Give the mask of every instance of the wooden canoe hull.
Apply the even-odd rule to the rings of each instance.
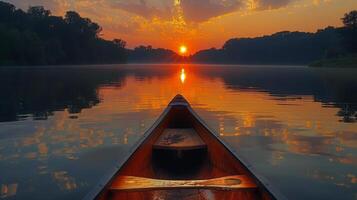
[[[134,200],[151,200],[155,199],[172,200],[178,200],[182,199],[187,200],[233,200],[241,199],[245,200],[254,199],[262,199],[258,192],[244,191],[234,191],[236,192],[228,191],[221,191],[198,189],[183,189],[181,190],[158,190],[154,191],[134,192],[120,192],[117,194],[112,194],[112,198],[111,196],[110,199],[117,200],[129,199]],[[269,197],[265,199],[270,199]]]
[[[176,96],[163,113],[150,129],[146,132],[144,136],[136,145],[132,153],[107,176],[85,199],[96,199],[100,200],[111,199],[132,199],[136,200],[153,199],[252,199],[262,199],[266,200],[275,199],[286,199],[275,190],[261,177],[252,169],[251,165],[247,164],[219,138],[215,135],[193,110],[185,99],[181,96]],[[206,156],[199,157],[201,164],[192,163],[192,168],[188,165],[183,165],[187,168],[192,170],[182,170],[178,174],[176,170],[167,169],[161,162],[155,155],[153,147],[166,128],[171,128],[194,129],[199,136],[207,146],[204,153]],[[251,178],[256,185],[256,189],[234,190],[218,190],[214,188],[186,188],[166,189],[162,188],[131,191],[114,190],[110,189],[114,183],[120,182],[122,177],[139,177],[158,180],[205,180],[237,175],[243,175]],[[179,170],[184,168],[179,165],[174,164],[170,166]]]

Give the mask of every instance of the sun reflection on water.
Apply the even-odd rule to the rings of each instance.
[[[106,172],[105,167],[110,165],[119,158],[118,154],[125,156],[128,150],[153,123],[174,95],[181,93],[186,97],[197,112],[231,147],[244,153],[259,167],[262,172],[269,173],[269,169],[290,170],[309,181],[311,185],[319,184],[318,180],[323,180],[323,184],[328,184],[332,187],[337,184],[350,187],[350,194],[357,185],[357,176],[353,170],[357,165],[356,149],[357,145],[356,123],[341,123],[335,107],[325,107],[310,94],[298,98],[276,97],[263,90],[242,88],[236,81],[238,72],[234,70],[227,75],[235,76],[232,78],[216,75],[222,69],[198,69],[190,65],[176,65],[164,69],[160,66],[150,70],[145,66],[139,70],[129,69],[123,72],[122,80],[108,84],[96,86],[95,94],[103,100],[99,104],[77,113],[78,118],[72,118],[69,109],[54,112],[47,120],[37,121],[28,120],[0,124],[0,164],[15,165],[24,172],[37,171],[25,177],[37,183],[36,192],[27,192],[26,184],[19,175],[10,172],[10,167],[3,168],[0,198],[12,196],[20,197],[32,193],[41,196],[40,186],[53,184],[58,194],[62,194],[64,190],[83,195],[80,191],[94,184],[96,180],[81,177],[82,171],[91,172],[98,176]],[[285,174],[276,173],[277,178],[283,178],[288,181],[297,179],[295,175],[290,177]],[[336,171],[325,171],[325,166]],[[249,86],[253,84],[251,79],[247,79]],[[27,165],[28,161],[34,163],[33,167]],[[98,77],[96,70],[93,77]],[[304,162],[304,167],[298,164]],[[241,80],[250,76],[243,76]],[[186,79],[189,71],[190,77]]]
[[[186,79],[186,73],[184,68],[181,69],[180,77],[181,83],[184,84]]]

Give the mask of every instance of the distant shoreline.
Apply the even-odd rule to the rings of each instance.
[[[274,64],[268,63],[264,64],[260,63],[255,64],[253,63],[225,63],[193,62],[186,62],[182,63],[176,62],[138,62],[116,63],[107,63],[99,64],[101,63],[91,64],[69,64],[47,65],[0,65],[0,69],[13,68],[44,68],[57,68],[78,67],[96,67],[96,66],[100,67],[122,65],[120,66],[126,65],[130,66],[137,65],[180,65],[184,67],[187,65],[193,66],[196,65],[219,66],[246,67],[282,67],[280,68],[289,67],[297,67],[320,68],[342,68],[340,69],[347,68],[345,69],[352,68],[357,68],[357,55],[341,57],[337,58],[319,60],[309,64]]]
[[[351,54],[353,55],[341,56],[336,58],[326,59],[319,60],[309,64],[309,67],[320,68],[357,68],[357,54]]]
[[[290,64],[233,64],[225,63],[227,64],[219,63],[119,63],[115,64],[81,64],[75,65],[77,64],[59,65],[26,65],[0,66],[0,70],[3,69],[18,69],[35,68],[39,69],[44,68],[51,68],[55,69],[64,68],[79,67],[77,68],[96,67],[102,67],[123,66],[143,66],[148,65],[148,66],[152,65],[161,66],[169,65],[186,67],[187,66],[221,66],[242,67],[275,67],[284,68],[293,67],[306,68],[310,67],[308,65]]]

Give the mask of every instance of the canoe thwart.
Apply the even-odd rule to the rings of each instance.
[[[111,184],[110,190],[121,191],[155,190],[186,189],[206,189],[229,190],[251,189],[255,189],[258,187],[251,178],[245,175],[235,175],[233,176],[229,176],[211,179],[203,180],[171,180],[153,179],[140,177],[130,176],[120,176]]]
[[[176,95],[156,122],[145,133],[142,139],[137,144],[132,152],[115,168],[110,177],[106,177],[85,199],[90,200],[105,200],[109,199],[132,200],[155,199],[182,199],[189,200],[197,199],[208,200],[212,199],[243,200],[267,200],[286,199],[273,189],[271,185],[261,180],[259,176],[244,162],[214,133],[194,111],[187,100],[181,95]]]
[[[196,132],[194,129],[176,129],[166,128],[153,146],[153,149],[163,149],[182,150],[203,149],[207,148],[207,146]]]

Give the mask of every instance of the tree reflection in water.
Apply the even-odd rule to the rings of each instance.
[[[222,138],[226,139],[232,147],[250,158],[261,172],[269,175],[272,180],[285,193],[303,199],[317,196],[305,196],[295,188],[304,185],[309,194],[349,196],[353,195],[357,175],[352,172],[357,164],[355,150],[357,146],[356,137],[357,70],[313,69],[297,67],[228,66],[170,65],[124,65],[120,66],[93,66],[22,68],[0,68],[0,75],[0,160],[2,197],[26,198],[32,195],[36,199],[44,197],[44,189],[59,199],[69,198],[80,199],[114,163],[127,155],[131,146],[155,120],[176,93],[182,93],[192,104],[194,108]],[[182,84],[180,74],[184,66],[186,79]],[[330,189],[326,190],[322,185],[327,185]],[[283,184],[287,182],[296,184]]]

